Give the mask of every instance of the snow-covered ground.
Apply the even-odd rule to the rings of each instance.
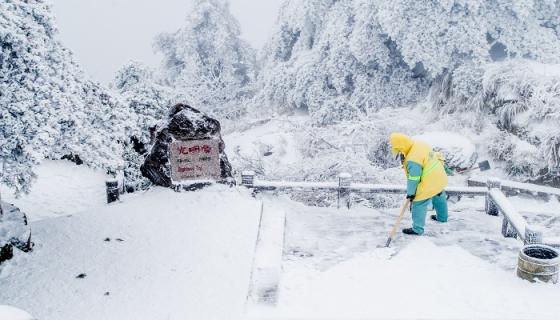
[[[393,253],[376,247],[384,244],[398,212],[398,208],[379,210],[356,208],[349,211],[324,208],[311,208],[285,200],[279,203],[288,214],[282,279],[280,284],[278,309],[268,313],[276,318],[329,319],[351,318],[370,319],[396,318],[401,319],[525,319],[529,318],[557,319],[560,309],[556,301],[560,298],[560,288],[556,285],[526,283],[515,276],[518,252],[522,245],[519,240],[502,238],[501,233],[501,218],[486,216],[482,198],[464,199],[456,204],[451,204],[450,221],[446,224],[427,221],[427,234],[420,238],[398,235],[392,245]],[[528,216],[560,217],[558,202],[554,200],[548,203],[520,198],[513,201]],[[411,223],[408,216],[403,222],[404,227]],[[546,225],[547,235],[553,231]],[[390,259],[390,252],[396,255]]]
[[[526,283],[515,276],[516,258],[522,242],[500,236],[501,219],[485,215],[483,198],[468,198],[451,205],[450,220],[446,225],[428,221],[426,236],[420,238],[397,235],[390,251],[376,247],[384,244],[399,208],[373,209],[357,206],[349,210],[304,206],[285,197],[266,194],[254,197],[245,189],[216,186],[199,192],[179,193],[160,188],[123,197],[122,202],[110,205],[102,204],[94,197],[86,197],[80,206],[73,208],[63,205],[75,203],[82,193],[71,192],[68,198],[46,197],[43,204],[46,208],[63,208],[63,216],[32,221],[31,225],[36,246],[31,254],[16,251],[16,258],[0,266],[0,305],[9,305],[25,310],[40,320],[111,319],[212,319],[295,318],[299,319],[384,318],[415,319],[419,318],[556,319],[559,313],[560,285]],[[260,218],[261,196],[267,210],[286,212],[286,226],[277,307],[247,309],[246,299],[251,283],[251,274]],[[560,204],[555,198],[547,202],[517,197],[511,201],[529,221],[545,228],[545,235],[559,235]],[[53,164],[42,176],[59,176],[74,169],[70,163]],[[75,174],[67,186],[71,190],[76,188],[93,173],[86,169]],[[33,194],[20,200],[23,207],[28,202],[29,208],[38,208],[34,201],[39,196]],[[105,192],[103,183],[94,188],[93,182],[90,187]],[[404,227],[411,223],[408,216],[403,222]],[[44,188],[34,190],[50,190],[46,181]]]
[[[216,187],[197,193],[176,193],[170,190],[157,188],[151,191],[125,197],[122,203],[100,206],[80,214],[37,221],[31,224],[36,246],[31,254],[16,252],[15,258],[0,267],[0,305],[10,305],[26,310],[41,320],[132,319],[237,319],[243,315],[260,215],[260,203],[243,190]],[[95,206],[95,199],[90,199]]]
[[[224,136],[226,144],[226,151],[231,161],[234,168],[241,169],[252,169],[261,175],[265,174],[270,177],[285,175],[294,165],[301,164],[302,160],[302,156],[297,143],[297,135],[302,132],[294,132],[294,128],[306,120],[304,117],[296,117],[290,120],[274,119],[270,119],[251,127],[241,128]]]
[[[33,185],[31,194],[16,198],[11,190],[2,185],[2,200],[15,205],[28,215],[28,218],[32,221],[72,214],[102,206],[106,203],[105,182],[108,176],[101,171],[94,171],[85,166],[77,166],[67,161],[58,161],[44,160],[35,170],[37,177],[37,182]]]

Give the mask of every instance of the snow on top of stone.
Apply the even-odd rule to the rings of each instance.
[[[206,122],[206,116],[204,113],[189,108],[185,108],[178,113],[184,116],[189,119],[192,123],[194,128],[197,129],[203,128]]]

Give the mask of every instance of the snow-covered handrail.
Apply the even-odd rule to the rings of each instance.
[[[516,187],[522,187],[506,181],[505,187],[501,180],[491,178],[484,182],[476,181],[476,186],[472,186],[474,182],[468,181],[471,186],[465,187],[458,186],[445,188],[449,195],[486,196],[486,213],[497,217],[501,211],[504,217],[502,228],[503,237],[518,237],[525,243],[543,243],[542,232],[530,225],[526,221],[509,201],[501,190],[506,190]],[[345,206],[350,208],[350,193],[375,193],[402,194],[406,193],[406,187],[399,185],[352,183],[350,174],[340,174],[338,182],[308,182],[274,181],[256,180],[254,172],[243,172],[242,177],[242,185],[259,191],[292,190],[314,191],[319,190],[334,191],[338,192],[338,208]],[[555,194],[555,188],[535,186],[533,190],[524,185],[524,190],[540,193]],[[549,245],[560,247],[560,243],[549,243],[554,241],[547,241]]]
[[[528,224],[524,218],[515,208],[503,193],[497,188],[492,188],[489,192],[490,197],[499,210],[515,230],[516,234],[521,238],[521,240],[525,241],[525,235],[528,225]]]
[[[361,183],[350,183],[346,186],[340,186],[339,182],[306,182],[284,181],[270,181],[254,179],[250,181],[242,181],[242,184],[251,188],[264,191],[281,190],[304,190],[308,191],[323,190],[330,190],[335,191],[341,188],[352,192],[363,193],[378,193],[401,194],[406,193],[406,187],[402,185],[369,184]],[[455,186],[446,188],[446,192],[451,195],[485,196],[488,191],[486,187],[467,187]]]
[[[542,186],[528,183],[514,182],[516,181],[501,180],[501,190],[507,193],[513,192],[514,193],[525,193],[534,195],[538,195],[555,196],[560,197],[560,189],[552,187],[546,186]],[[468,185],[471,186],[481,187],[487,185],[488,178],[477,177],[473,177],[468,179]]]

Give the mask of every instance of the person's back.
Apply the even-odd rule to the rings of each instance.
[[[404,159],[403,164],[407,179],[407,197],[412,203],[412,209],[413,227],[402,230],[404,233],[418,235],[423,234],[428,203],[432,202],[437,214],[431,217],[435,221],[446,222],[448,217],[447,208],[447,196],[444,190],[448,183],[448,180],[442,157],[437,153],[427,144],[421,141],[414,140],[407,136],[401,133],[392,133],[390,139],[393,154],[397,155],[402,154]]]
[[[442,192],[448,184],[448,179],[442,159],[440,159],[440,155],[431,148],[428,144],[418,140],[412,140],[412,147],[407,157],[405,154],[405,167],[407,167],[406,162],[411,161],[421,166],[422,172],[417,188],[415,200],[418,201],[430,198]]]

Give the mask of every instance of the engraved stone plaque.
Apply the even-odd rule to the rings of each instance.
[[[219,144],[218,140],[208,139],[206,140],[200,140],[184,141],[176,140],[172,142],[170,149],[171,179],[175,182],[198,180],[216,180],[221,177]]]

